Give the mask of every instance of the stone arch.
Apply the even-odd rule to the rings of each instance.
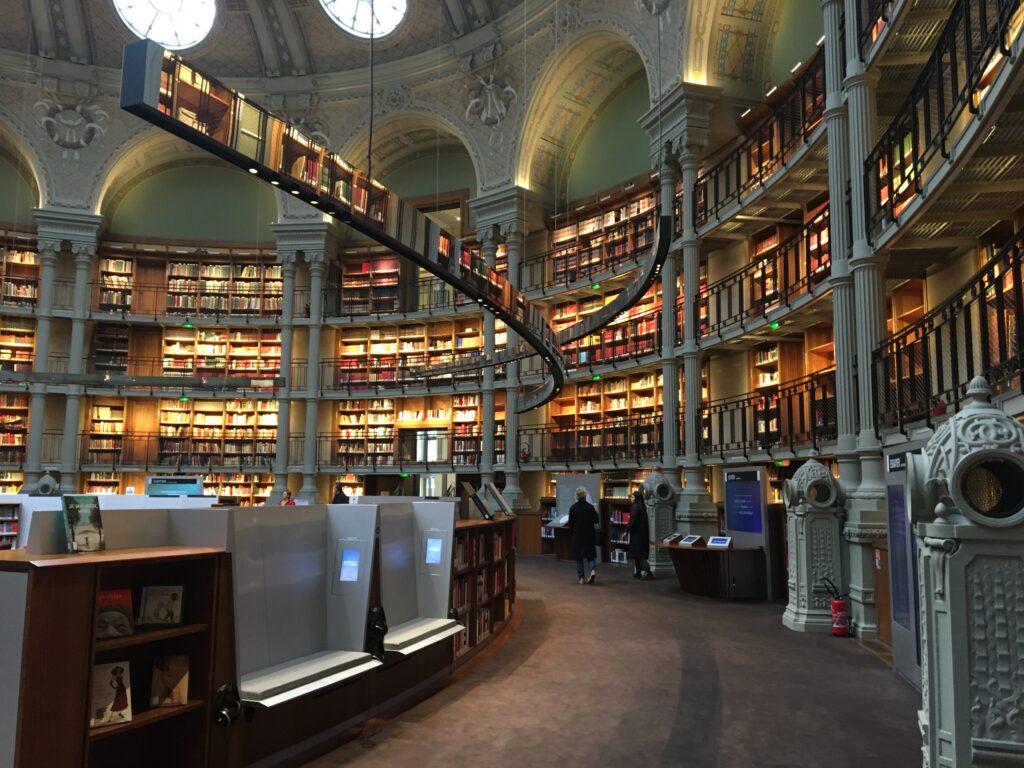
[[[27,172],[36,195],[35,207],[44,207],[54,196],[51,175],[46,164],[30,140],[25,129],[0,100],[0,145],[8,147],[15,161]]]
[[[583,26],[567,45],[552,45],[533,78],[528,106],[523,110],[516,145],[513,150],[515,179],[517,184],[537,191],[546,197],[555,198],[565,193],[566,170],[570,151],[589,122],[590,117],[624,81],[635,78],[641,70],[647,77],[649,97],[653,102],[658,89],[657,72],[652,70],[653,60],[638,36],[631,35],[621,25],[613,25],[606,19],[598,19]],[[558,94],[553,100],[549,94]]]

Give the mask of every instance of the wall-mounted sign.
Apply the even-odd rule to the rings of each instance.
[[[725,472],[725,497],[726,529],[731,533],[738,532],[762,536],[764,529],[764,510],[765,492],[762,480],[762,471],[757,469]]]

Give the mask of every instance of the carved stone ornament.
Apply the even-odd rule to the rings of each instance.
[[[579,29],[582,25],[584,20],[584,12],[582,6],[581,0],[567,0],[564,2],[556,5],[556,33],[561,36]]]
[[[376,92],[374,95],[374,106],[376,114],[382,114],[406,109],[411,105],[412,101],[411,93],[407,87],[403,86],[394,86]]]
[[[671,0],[636,0],[638,10],[645,11],[653,16],[657,16],[664,12],[670,3]]]
[[[1015,466],[1017,479],[1024,476],[1024,425],[990,403],[991,389],[984,377],[975,377],[967,387],[968,404],[944,423],[929,440],[922,452],[922,459],[927,506],[937,517],[945,519],[961,514],[978,524],[999,527],[1018,524],[1024,519],[1024,506],[1011,516],[995,519],[974,508],[963,495],[962,486],[969,473],[985,460],[1003,461]],[[1014,490],[1007,484],[1007,490]]]
[[[665,476],[658,472],[653,472],[647,476],[642,484],[640,489],[647,503],[652,504],[672,501],[675,494],[670,484]]]
[[[497,69],[493,69],[490,73],[483,75],[478,74],[474,75],[475,82],[469,87],[468,101],[465,113],[466,119],[476,115],[484,126],[495,128],[507,117],[510,106],[517,100],[518,94],[508,81],[507,77]]]
[[[79,159],[81,150],[89,146],[106,132],[104,125],[109,118],[108,113],[94,103],[83,100],[74,105],[68,105],[59,101],[55,95],[51,95],[35,103],[36,123],[53,142],[63,149],[64,158]]]
[[[829,469],[812,457],[797,470],[792,478],[785,481],[783,490],[786,506],[792,510],[802,504],[818,509],[825,509],[838,506],[841,502],[841,487]]]

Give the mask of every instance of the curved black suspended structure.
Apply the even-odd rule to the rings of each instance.
[[[641,298],[657,278],[669,249],[672,231],[671,204],[663,207],[651,252],[634,280],[609,304],[577,324],[555,335],[540,309],[486,263],[482,257],[383,186],[297,128],[148,39],[125,45],[122,76],[121,108],[297,196],[440,278],[506,323],[522,339],[519,344],[488,357],[480,355],[453,364],[450,368],[487,367],[538,354],[544,359],[550,374],[543,383],[520,396],[517,411],[522,412],[544,405],[559,392],[566,378],[560,345],[582,337],[607,324]],[[430,371],[439,374],[450,367],[434,367]]]

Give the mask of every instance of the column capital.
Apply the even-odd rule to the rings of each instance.
[[[279,264],[284,268],[290,267],[293,271],[299,258],[297,251],[293,249],[278,249],[276,257]]]
[[[62,242],[67,241],[71,244],[73,252],[76,244],[86,244],[95,249],[103,221],[102,217],[94,214],[62,208],[35,208],[33,212],[40,244],[43,240]]]
[[[37,237],[37,247],[41,262],[45,266],[55,266],[60,252],[63,247],[63,240],[44,237]]]
[[[477,239],[480,243],[482,248],[496,248],[501,239],[501,230],[498,224],[492,223],[477,228]]]
[[[76,267],[80,269],[88,268],[97,252],[97,244],[94,242],[86,242],[79,241],[71,243],[71,251],[75,259]]]
[[[722,88],[683,82],[674,85],[662,93],[648,112],[641,116],[639,123],[651,139],[651,163],[657,163],[661,154],[664,138],[673,138],[677,147],[684,151],[688,148],[699,153],[707,143],[711,128],[711,112],[722,97]]]
[[[519,222],[527,231],[543,227],[544,208],[535,192],[511,183],[503,186],[480,192],[477,196],[468,202],[478,232],[484,227],[495,224],[503,228],[514,222]]]
[[[326,270],[327,259],[325,250],[321,249],[308,249],[303,251],[304,258],[311,272],[323,274]]]

